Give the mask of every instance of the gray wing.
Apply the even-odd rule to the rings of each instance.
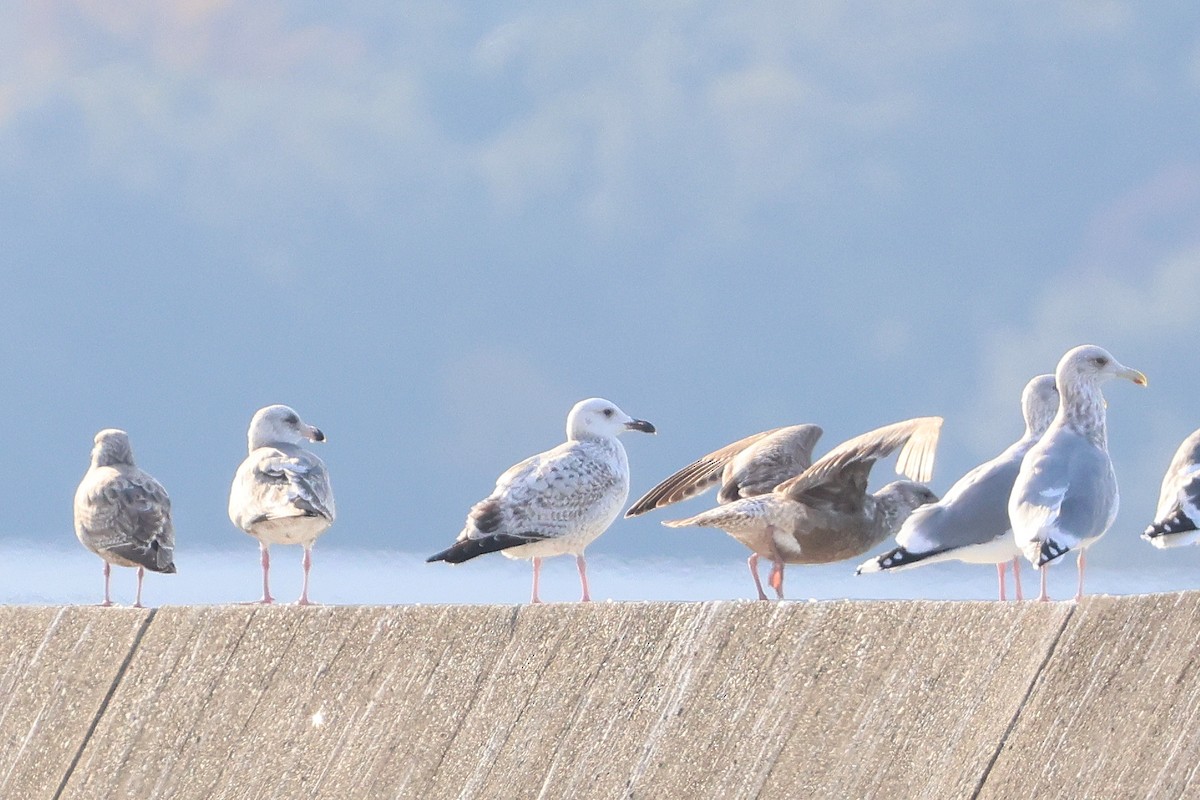
[[[106,551],[151,570],[161,572],[174,572],[173,556],[174,536],[169,496],[163,486],[150,475],[135,467],[127,470],[114,471],[111,478],[96,483],[82,496],[77,496],[75,506],[76,523],[80,531],[97,551]]]
[[[648,492],[630,507],[624,516],[632,517],[697,496],[718,483],[723,484],[717,500],[722,503],[771,491],[776,485],[800,473],[812,464],[812,451],[823,430],[815,425],[796,425],[764,431],[730,444],[704,456],[668,477]]]
[[[835,448],[798,476],[777,486],[774,491],[793,500],[807,504],[828,505],[847,510],[860,508],[865,494],[870,470],[876,460],[888,456],[898,448],[903,448],[897,460],[897,472],[919,481],[927,481],[931,476],[936,447],[943,421],[941,417],[923,417],[882,427],[847,441]]]
[[[238,470],[231,492],[230,515],[234,522],[244,530],[260,521],[302,516],[321,516],[333,522],[336,511],[327,469],[323,461],[311,452],[299,447],[262,447],[251,453]]]
[[[1007,534],[1010,528],[1008,501],[1019,470],[1024,450],[1008,452],[971,470],[951,487],[940,502],[919,507],[907,518],[897,536],[897,544],[914,553],[928,553],[951,550],[991,542]]]
[[[1053,541],[1062,552],[1103,534],[1111,524],[1117,513],[1118,497],[1116,480],[1108,454],[1068,428],[1055,428],[1026,457],[1009,503],[1010,518],[1017,541],[1029,554],[1040,550],[1039,544]]]

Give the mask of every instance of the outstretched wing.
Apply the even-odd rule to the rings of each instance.
[[[922,417],[882,427],[849,440],[835,448],[798,476],[777,486],[775,492],[796,501],[811,505],[826,506],[845,511],[851,511],[862,507],[870,471],[875,462],[902,447],[897,463],[897,472],[919,481],[927,481],[931,477],[936,447],[943,421],[941,417]]]
[[[718,483],[723,483],[717,500],[722,503],[771,491],[776,485],[800,473],[812,463],[812,451],[823,430],[819,426],[806,424],[773,429],[749,436],[704,456],[668,477],[640,498],[626,513],[625,517],[631,517],[699,495]]]

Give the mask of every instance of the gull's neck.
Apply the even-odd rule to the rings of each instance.
[[[1059,387],[1062,395],[1057,418],[1100,448],[1107,449],[1106,417],[1106,404],[1099,384],[1093,380],[1084,380]]]

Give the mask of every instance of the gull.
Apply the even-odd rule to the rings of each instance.
[[[1159,549],[1192,544],[1200,539],[1200,531],[1196,528],[1200,519],[1200,429],[1184,440],[1176,452],[1163,479],[1156,514],[1153,521],[1141,536]]]
[[[875,461],[902,447],[896,471],[922,481],[930,479],[942,418],[923,417],[889,425],[867,433],[839,445],[803,472],[777,485],[770,493],[739,499],[686,519],[663,521],[667,527],[699,526],[721,528],[761,557],[769,558],[774,564],[769,583],[782,600],[784,564],[828,563],[858,556],[893,535],[914,508],[938,499],[928,488],[914,481],[895,481],[872,494],[867,492],[869,473]],[[766,599],[753,568],[760,599]]]
[[[997,568],[1000,600],[1005,600],[1005,568],[1012,561],[1016,600],[1022,600],[1019,572],[1020,552],[1012,533],[1007,504],[1023,457],[1044,434],[1055,415],[1059,402],[1054,375],[1039,375],[1029,381],[1022,393],[1022,409],[1026,428],[1023,436],[993,459],[972,469],[952,486],[939,502],[917,508],[902,525],[896,539],[898,546],[861,564],[856,574],[898,570],[948,560],[995,564]]]
[[[1105,349],[1092,345],[1084,345],[1069,350],[1058,363],[1055,374],[1060,400],[1056,415],[1045,435],[1025,454],[1007,506],[1016,543],[1031,562],[1042,571],[1040,601],[1047,600],[1044,566],[1073,549],[1079,550],[1076,601],[1083,597],[1085,550],[1110,528],[1117,514],[1119,501],[1117,481],[1107,449],[1106,406],[1100,385],[1113,378],[1124,378],[1144,387],[1148,379],[1140,372],[1122,365]]]
[[[471,507],[465,525],[452,546],[429,557],[426,562],[445,561],[455,565],[484,554],[499,551],[509,558],[532,558],[533,580],[531,603],[540,603],[538,585],[542,558],[566,554],[575,555],[582,589],[581,601],[590,601],[584,549],[611,525],[628,497],[629,469],[625,449],[617,437],[628,429],[653,434],[656,428],[647,421],[632,418],[607,399],[593,398],[578,402],[567,416],[567,441],[550,450],[531,456],[502,473],[491,495]]]
[[[704,456],[669,476],[633,504],[624,516],[632,517],[697,496],[719,483],[718,502],[723,505],[737,500],[769,493],[778,485],[798,475],[812,465],[813,448],[823,432],[819,425],[799,424],[761,432],[732,443]],[[760,599],[766,600],[758,572],[759,553],[754,551],[746,560]]]
[[[120,429],[104,429],[95,435],[89,468],[77,489],[74,500],[74,527],[80,542],[104,560],[103,570],[105,586],[103,606],[112,606],[110,592],[111,564],[137,568],[137,588],[134,606],[140,608],[145,569],[168,574],[177,572],[173,559],[174,537],[169,497],[161,483],[135,465],[128,434]]]
[[[322,460],[303,446],[304,441],[323,442],[327,439],[322,431],[302,421],[296,411],[286,405],[270,405],[255,412],[248,430],[248,456],[237,469],[231,488],[228,511],[230,518],[237,527],[259,540],[263,582],[262,605],[274,602],[269,590],[269,545],[274,544],[302,544],[303,589],[297,604],[310,605],[308,594],[312,548],[317,538],[327,530],[335,519],[335,504],[326,467]]]

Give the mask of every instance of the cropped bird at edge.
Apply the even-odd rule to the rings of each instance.
[[[452,546],[428,558],[426,562],[445,561],[454,565],[497,550],[507,557],[532,559],[533,576],[531,602],[539,604],[539,577],[542,558],[560,555],[575,555],[582,589],[581,602],[591,600],[586,571],[585,548],[608,528],[620,512],[629,494],[629,470],[626,452],[617,436],[629,430],[655,434],[654,425],[631,417],[607,399],[593,398],[577,402],[566,419],[567,441],[550,450],[534,455],[511,467],[500,476],[491,495],[471,507],[465,525]]]
[[[1007,563],[1012,562],[1016,600],[1022,599],[1019,568],[1021,552],[1014,539],[1008,513],[1008,501],[1024,455],[1044,434],[1057,412],[1059,401],[1054,375],[1046,374],[1031,379],[1022,391],[1021,402],[1025,428],[1024,435],[995,458],[970,470],[949,489],[939,502],[917,508],[902,525],[896,537],[897,547],[865,562],[857,568],[856,574],[897,571],[947,560],[996,565],[999,585],[999,600],[1006,600],[1005,573]]]
[[[1073,549],[1079,550],[1076,601],[1083,597],[1085,550],[1110,528],[1117,514],[1119,501],[1117,481],[1107,448],[1106,403],[1100,386],[1112,378],[1123,378],[1142,386],[1148,385],[1145,375],[1118,362],[1106,349],[1092,345],[1083,345],[1069,350],[1060,360],[1054,373],[1060,397],[1058,410],[1045,435],[1025,454],[1007,506],[1015,540],[1027,558],[1041,570],[1040,602],[1048,600],[1045,567]]]
[[[259,540],[263,585],[262,605],[275,602],[269,590],[270,544],[302,545],[303,588],[297,604],[310,605],[309,586],[313,544],[335,521],[335,503],[326,466],[319,457],[304,447],[305,442],[323,442],[327,439],[321,430],[302,421],[295,410],[285,405],[270,405],[255,412],[248,430],[248,456],[237,469],[231,488],[228,513],[235,526]]]
[[[938,498],[920,482],[930,479],[942,418],[927,416],[889,425],[846,441],[800,472],[784,478],[781,469],[764,481],[737,488],[729,480],[721,495],[729,501],[718,507],[686,519],[663,521],[667,527],[703,526],[722,529],[753,551],[748,561],[760,600],[766,600],[756,566],[760,556],[774,563],[768,583],[783,600],[784,565],[829,563],[858,556],[891,536],[914,509]],[[664,506],[702,491],[714,482],[718,464],[733,464],[746,449],[768,441],[773,431],[719,449],[669,477],[631,508],[630,514]],[[770,460],[801,464],[810,456],[815,431],[792,430],[793,442],[780,447],[788,456],[770,455],[771,447],[758,450],[763,473],[771,473]],[[916,480],[892,482],[873,494],[866,492],[870,471],[876,460],[887,456],[900,447],[896,471]],[[768,492],[764,486],[782,477]],[[708,478],[701,477],[708,468],[714,470]],[[751,457],[739,462],[744,465],[755,460]]]
[[[1185,439],[1178,448],[1163,478],[1155,518],[1141,536],[1157,548],[1168,548],[1190,544],[1200,541],[1200,531],[1197,527],[1200,522],[1200,429]]]
[[[158,481],[135,465],[127,432],[116,429],[105,429],[96,434],[89,468],[78,487],[74,500],[74,527],[80,542],[104,560],[104,606],[112,606],[110,591],[111,565],[137,568],[137,587],[134,607],[140,607],[145,569],[168,574],[177,572],[173,559],[174,537],[170,501],[165,489]]]

